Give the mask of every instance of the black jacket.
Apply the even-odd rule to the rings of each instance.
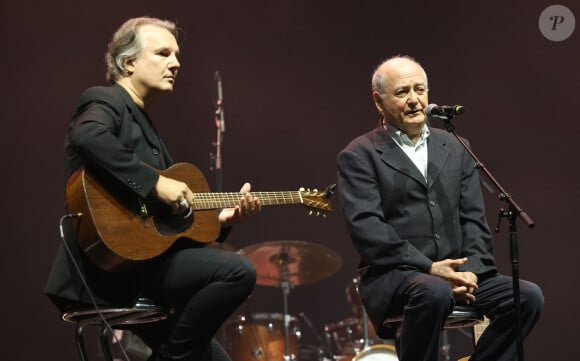
[[[427,139],[428,155],[427,181],[417,168],[381,125],[373,130],[353,140],[338,156],[338,189],[351,238],[361,258],[361,278],[359,291],[371,320],[379,333],[383,318],[389,313],[390,298],[411,269],[428,272],[433,262],[449,258],[468,257],[468,261],[459,270],[474,272],[481,278],[496,272],[490,231],[486,222],[478,172],[472,158],[451,134],[439,129],[430,128],[431,133]]]
[[[146,197],[153,189],[158,179],[158,173],[144,164],[148,164],[158,169],[165,169],[173,163],[166,147],[151,123],[146,113],[135,104],[128,93],[119,84],[106,87],[95,87],[87,89],[81,96],[78,107],[70,122],[65,145],[67,156],[66,171],[68,177],[81,166],[103,175],[107,181],[126,192],[133,192],[137,196]],[[88,261],[79,249],[69,228],[67,230],[68,244],[97,298],[97,302],[102,305],[113,304],[119,305],[132,303],[141,294],[150,272],[153,272],[154,261],[134,272],[123,274],[108,273],[97,268]],[[91,302],[72,262],[62,245],[59,249],[44,292],[62,309],[70,304]]]

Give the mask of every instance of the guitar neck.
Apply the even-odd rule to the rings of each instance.
[[[242,195],[241,193],[232,192],[230,193],[194,193],[194,202],[193,206],[194,210],[207,210],[234,207],[239,204],[239,201]],[[301,192],[297,191],[286,191],[282,192],[252,192],[252,195],[259,198],[261,205],[278,205],[303,203],[303,198]]]

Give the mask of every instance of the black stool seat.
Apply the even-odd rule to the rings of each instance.
[[[64,321],[76,324],[75,337],[78,352],[81,360],[86,361],[88,360],[85,349],[83,336],[84,326],[89,325],[95,325],[100,327],[100,342],[103,355],[107,361],[113,361],[110,349],[108,336],[109,326],[112,328],[120,328],[126,325],[132,325],[157,322],[166,319],[172,312],[172,310],[168,310],[155,304],[150,300],[146,298],[139,298],[134,306],[129,306],[114,307],[106,306],[98,310],[90,306],[83,306],[69,309],[60,316]]]
[[[62,314],[62,319],[67,322],[85,325],[100,325],[103,321],[100,315],[112,326],[129,325],[156,322],[164,319],[168,317],[168,312],[163,308],[155,304],[151,300],[144,298],[139,298],[133,307],[104,307],[99,309],[100,313],[92,306],[85,306],[78,308],[73,308]]]
[[[445,322],[444,329],[470,327],[483,321],[485,316],[482,314],[473,307],[468,305],[455,305],[454,309]],[[387,318],[383,323],[384,326],[389,327],[396,327],[400,325],[404,316],[401,314]]]

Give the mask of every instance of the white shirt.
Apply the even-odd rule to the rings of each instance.
[[[427,181],[428,152],[427,145],[427,139],[430,133],[429,129],[426,125],[423,127],[421,136],[415,145],[406,134],[394,127],[383,124],[388,133],[415,165]]]

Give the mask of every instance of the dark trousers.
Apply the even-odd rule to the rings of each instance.
[[[131,330],[144,340],[155,352],[149,360],[164,361],[199,361],[230,361],[229,357],[216,341],[212,339],[218,329],[250,294],[255,285],[256,277],[255,269],[247,258],[239,254],[211,248],[195,248],[176,251],[161,259],[152,278],[147,287],[147,295],[161,303],[175,308],[175,315],[162,323],[142,326]]]
[[[439,353],[441,330],[446,319],[452,310],[455,303],[451,289],[447,282],[437,277],[418,272],[407,278],[399,288],[393,306],[402,308],[404,315],[397,352],[401,361],[437,361]],[[516,325],[511,277],[499,275],[480,281],[478,289],[473,293],[477,300],[471,304],[485,314],[490,320],[490,324],[481,337],[471,361],[502,361],[515,360],[517,353],[515,335],[515,323]],[[538,319],[544,304],[543,292],[536,284],[520,279],[522,334],[527,336]]]

